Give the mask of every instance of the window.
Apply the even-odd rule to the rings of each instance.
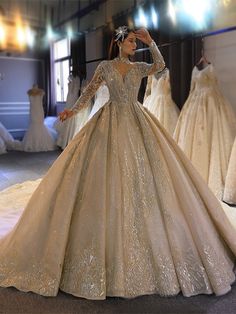
[[[65,102],[66,100],[67,95],[68,91],[68,80],[70,69],[70,40],[67,38],[58,41],[53,44],[53,51],[54,71],[55,79],[54,84],[55,88],[56,102]]]

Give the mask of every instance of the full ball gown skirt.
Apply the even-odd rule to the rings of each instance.
[[[229,159],[233,143],[236,133],[236,119],[233,110],[228,102],[223,96],[219,89],[214,69],[212,65],[208,65],[206,68],[200,71],[195,66],[192,75],[191,90],[189,96],[184,105],[180,114],[174,134],[174,138],[184,152],[207,183],[218,199],[222,199]]]
[[[228,168],[226,178],[225,184],[224,195],[223,200],[228,203],[231,204],[236,204],[236,139],[235,139],[232,150],[231,154]]]
[[[105,80],[108,86],[111,97],[109,102],[99,110],[71,142],[49,170],[30,199],[17,225],[0,243],[0,287],[14,286],[22,291],[33,291],[44,296],[56,296],[59,289],[70,294],[91,299],[104,299],[108,296],[134,297],[140,295],[156,293],[167,296],[176,295],[181,291],[186,296],[215,293],[219,295],[228,292],[235,277],[233,270],[236,247],[236,232],[225,215],[219,203],[182,151],[159,123],[157,119],[137,102],[137,95],[142,77],[147,76],[153,68],[145,63],[135,63],[123,79],[116,67],[116,61],[105,61],[100,64],[92,81],[78,102],[80,106],[93,96],[100,83]]]
[[[171,135],[173,135],[177,122],[179,114],[179,110],[177,106],[172,99],[171,93],[169,73],[169,70],[165,70],[164,74],[163,74],[158,78],[156,78],[155,74],[151,76],[151,93],[146,98],[143,104],[159,121]]]
[[[7,234],[14,226],[20,217],[32,194],[40,183],[41,179],[33,181],[27,181],[20,183],[15,184],[1,191],[0,192],[0,238]]]
[[[64,149],[73,138],[80,130],[84,125],[87,122],[90,111],[90,107],[86,107],[88,108],[85,108],[79,113],[63,123],[58,118],[54,124],[54,127],[58,133],[57,144],[57,145],[63,149]],[[72,78],[72,79],[68,84],[68,92],[66,102],[66,109],[71,109],[75,103],[78,98],[78,96],[80,85],[80,80],[78,76],[77,76]]]

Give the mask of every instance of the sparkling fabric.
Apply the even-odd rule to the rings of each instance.
[[[189,96],[184,105],[180,114],[174,134],[174,138],[207,183],[218,199],[222,199],[229,159],[233,143],[236,133],[236,118],[232,108],[220,91],[217,82],[217,80],[213,65],[209,65],[201,71],[194,67],[192,74],[191,90]]]
[[[176,295],[181,291],[186,296],[204,293],[224,294],[231,289],[231,283],[236,279],[233,270],[236,248],[236,232],[224,213],[219,202],[207,187],[203,180],[175,142],[154,116],[149,113],[137,100],[137,93],[142,77],[157,69],[144,63],[135,63],[123,77],[115,66],[113,60],[101,63],[96,74],[105,81],[109,89],[110,101],[100,109],[71,142],[49,170],[30,199],[17,225],[0,243],[0,287],[13,286],[24,291],[32,291],[47,296],[55,296],[59,289],[77,296],[93,299],[104,299],[108,296],[134,297],[140,295],[157,293],[164,296]],[[82,106],[89,98],[88,92],[94,93],[95,87],[91,85],[81,99]],[[97,78],[94,85],[99,86]]]
[[[57,144],[57,145],[63,149],[64,149],[73,138],[80,130],[85,124],[87,122],[90,111],[90,106],[86,106],[88,107],[83,109],[80,113],[68,120],[62,123],[59,118],[58,118],[54,124],[54,127],[58,133]],[[66,109],[71,109],[74,105],[78,98],[79,91],[80,85],[80,80],[78,76],[72,78],[68,84],[68,92],[66,102]]]
[[[143,104],[159,121],[172,136],[175,129],[179,114],[179,110],[175,103],[173,102],[171,94],[170,82],[169,71],[167,68],[164,73],[159,77],[156,75],[149,76],[148,80],[147,89],[147,93],[145,93],[147,96]]]
[[[236,139],[235,139],[232,150],[231,154],[228,168],[227,173],[224,192],[224,198],[223,196],[224,201],[225,201],[230,204],[236,204]]]

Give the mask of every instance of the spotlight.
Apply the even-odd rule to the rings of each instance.
[[[192,24],[195,29],[201,29],[206,27],[209,20],[211,13],[212,15],[214,4],[215,4],[213,0],[181,0],[180,2],[179,0],[180,7],[183,15],[183,19],[191,19]]]
[[[49,24],[47,27],[47,39],[50,41],[54,40],[55,38],[56,37],[54,32],[53,31],[51,26]]]
[[[5,43],[6,35],[5,29],[2,23],[1,22],[0,20],[0,44],[4,44]]]
[[[21,47],[25,46],[26,42],[26,39],[25,32],[22,26],[18,25],[20,26],[17,26],[17,41],[19,46]]]
[[[25,30],[26,36],[26,40],[29,47],[32,48],[34,46],[35,40],[35,33],[31,30],[29,26],[26,26]]]
[[[67,36],[69,39],[73,38],[73,31],[71,27],[69,26],[67,29]]]
[[[228,7],[231,2],[231,0],[221,0],[221,3],[224,5],[222,6]]]
[[[174,25],[175,23],[176,25],[176,9],[171,0],[169,0],[168,5],[168,14],[170,17]]]
[[[158,16],[157,12],[156,12],[154,7],[152,5],[151,9],[151,13],[152,23],[154,27],[154,28],[158,28]]]
[[[135,22],[136,26],[140,27],[144,27],[147,28],[148,24],[147,19],[144,12],[142,8],[140,7],[138,10],[138,15],[136,19],[135,18]]]

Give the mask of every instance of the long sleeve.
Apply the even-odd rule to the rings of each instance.
[[[152,55],[153,61],[152,65],[144,62],[138,62],[138,65],[141,77],[143,77],[154,74],[155,72],[159,72],[163,70],[165,67],[165,63],[163,57],[160,52],[155,42],[153,41],[152,41],[149,47],[149,49]]]
[[[98,66],[92,79],[88,85],[84,90],[81,95],[75,103],[71,110],[74,112],[77,112],[84,108],[88,106],[89,102],[103,82],[104,81],[103,74],[103,66],[104,62],[101,62]]]

